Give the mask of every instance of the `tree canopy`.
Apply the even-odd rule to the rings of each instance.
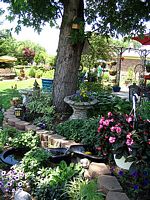
[[[143,33],[146,27],[144,23],[150,20],[149,8],[150,9],[150,0],[141,1],[143,0],[98,0],[100,1],[94,0],[85,0],[85,22],[92,25],[93,30],[95,30],[100,33],[104,35],[108,35],[115,36],[119,33],[123,35],[127,35]],[[63,13],[64,3],[65,1],[66,5],[69,0],[63,1],[65,0],[37,0],[33,1],[19,0],[1,0],[4,2],[9,4],[9,15],[6,17],[12,22],[17,15],[17,25],[16,30],[17,32],[21,30],[21,26],[22,24],[26,26],[31,26],[39,32],[42,30],[42,26],[47,22],[52,26],[57,25],[56,20],[62,17]]]

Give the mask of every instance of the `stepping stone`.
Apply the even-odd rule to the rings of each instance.
[[[102,175],[98,177],[98,189],[103,191],[103,192],[107,194],[109,191],[114,192],[122,192],[123,190],[120,184],[115,176],[103,175]]]
[[[112,191],[108,192],[107,197],[106,195],[106,200],[129,200],[129,199],[125,193],[119,192],[110,192]]]
[[[94,178],[95,178],[100,175],[104,175],[109,174],[110,176],[110,171],[106,165],[107,164],[101,163],[91,162],[91,163],[88,170],[91,177]]]
[[[29,123],[25,121],[20,121],[22,120],[19,121],[15,123],[15,127],[20,130],[25,130],[25,126],[29,125],[31,123]]]

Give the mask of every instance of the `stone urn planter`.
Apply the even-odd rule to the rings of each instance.
[[[86,119],[87,117],[87,113],[88,109],[92,108],[98,101],[96,100],[98,99],[94,99],[88,102],[78,102],[73,100],[74,95],[70,95],[72,96],[68,96],[64,98],[64,100],[71,108],[72,106],[73,112],[73,113],[70,117],[69,119],[71,120],[74,119]]]

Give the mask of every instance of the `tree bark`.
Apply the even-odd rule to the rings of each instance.
[[[80,66],[80,62],[83,46],[83,42],[79,41],[75,44],[72,44],[70,36],[71,34],[72,27],[71,27],[74,17],[79,17],[84,23],[84,5],[83,0],[65,0],[63,3],[64,7],[64,11],[61,24],[59,40],[58,46],[57,59],[55,72],[54,77],[53,98],[53,104],[55,107],[57,112],[61,112],[62,113],[66,112],[67,106],[67,105],[64,101],[64,97],[74,94],[77,88],[78,78],[78,71]]]

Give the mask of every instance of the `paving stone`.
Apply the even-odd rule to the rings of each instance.
[[[109,191],[116,192],[122,192],[122,188],[117,179],[115,176],[103,175],[102,175],[98,177],[98,186],[99,190],[101,190],[105,193],[107,194]]]
[[[30,130],[36,131],[37,129],[37,127],[36,126],[31,124],[32,125],[26,125],[25,127],[25,131],[32,131]]]
[[[44,129],[40,129],[35,132],[40,135],[43,134],[48,134],[49,132],[49,131]]]
[[[20,130],[25,130],[25,126],[29,125],[31,123],[24,121],[17,121],[19,122],[15,122],[15,127]]]
[[[10,126],[14,126],[15,128],[15,123],[17,122],[21,122],[21,120],[15,117],[11,118],[8,119],[8,123]]]
[[[41,137],[42,142],[43,141],[47,141],[48,143],[48,134],[42,134]]]
[[[79,145],[81,143],[77,143],[72,140],[62,140],[61,143],[61,147],[64,148],[68,148],[72,145]]]
[[[15,117],[14,111],[7,111],[6,112],[5,111],[3,115],[5,116],[8,115],[14,115]]]
[[[110,171],[106,165],[107,164],[101,163],[91,162],[89,166],[89,170],[88,168],[89,172],[89,174],[90,174],[92,178],[96,177],[100,175],[110,174]]]
[[[107,197],[106,195],[106,200],[129,200],[129,199],[125,193],[119,192],[110,192],[112,191],[108,192]]]
[[[48,141],[41,141],[41,147],[46,148],[48,147]]]
[[[16,118],[16,116],[11,114],[8,114],[4,116],[4,119],[7,123],[8,121],[8,119]]]

